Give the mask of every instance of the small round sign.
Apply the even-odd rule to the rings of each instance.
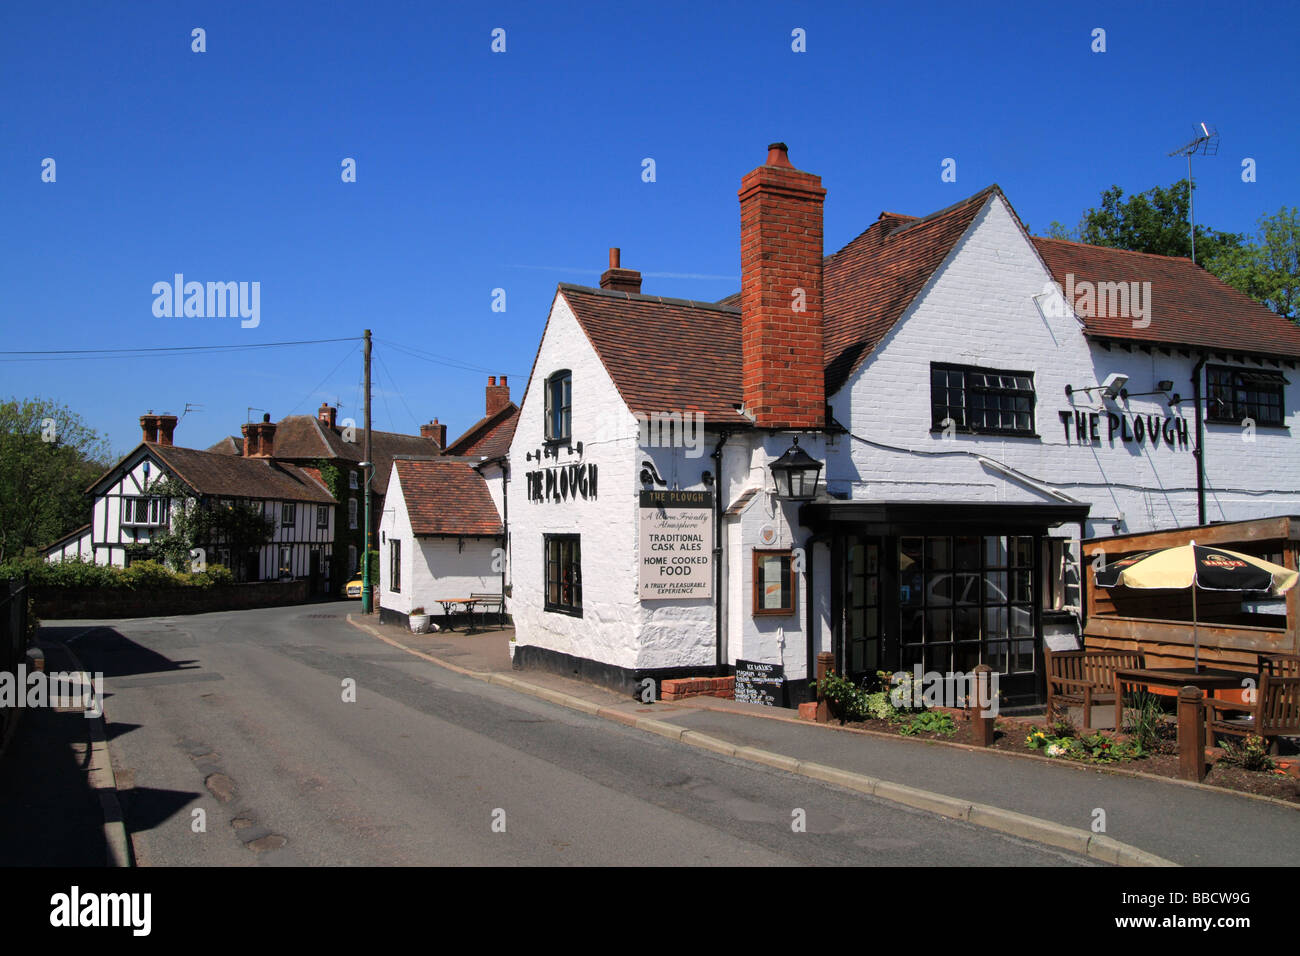
[[[763,545],[768,546],[775,544],[777,540],[777,533],[775,527],[769,524],[762,526],[759,533],[760,541]]]

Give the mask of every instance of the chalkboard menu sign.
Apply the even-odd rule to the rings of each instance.
[[[786,691],[783,665],[736,660],[735,669],[735,700],[762,704],[768,706],[785,706]]]

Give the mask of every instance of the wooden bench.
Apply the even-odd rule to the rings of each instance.
[[[1255,699],[1252,703],[1242,703],[1211,698],[1205,701],[1207,742],[1213,745],[1216,734],[1238,736],[1257,735],[1270,743],[1272,752],[1277,753],[1277,736],[1300,736],[1300,676],[1278,676],[1265,670],[1261,675]]]
[[[498,627],[504,623],[504,604],[502,594],[498,593],[472,593],[471,598],[483,611],[485,617],[489,611],[495,610],[498,616]]]
[[[1280,654],[1261,654],[1257,655],[1259,660],[1259,669],[1261,673],[1268,673],[1278,677],[1300,677],[1300,655]]]
[[[1092,706],[1100,704],[1117,704],[1115,672],[1123,668],[1140,668],[1144,666],[1143,655],[1139,652],[1107,650],[1089,650],[1056,652],[1045,648],[1047,692],[1047,720],[1053,720],[1061,707],[1080,706],[1083,711],[1082,732],[1091,732]]]

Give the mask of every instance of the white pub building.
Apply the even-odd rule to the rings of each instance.
[[[740,187],[742,289],[718,304],[642,295],[640,273],[620,267],[616,249],[598,290],[561,283],[554,299],[510,447],[507,492],[510,609],[516,625],[516,665],[561,670],[633,692],[644,678],[730,674],[740,661],[774,666],[789,706],[805,699],[817,652],[832,651],[838,670],[856,679],[884,670],[968,671],[983,662],[999,672],[1005,707],[1042,700],[1043,642],[1078,633],[1080,540],[1090,537],[1300,512],[1300,452],[1290,430],[1296,410],[1300,330],[1186,260],[1031,237],[997,185],[922,218],[885,213],[839,252],[823,256],[821,178],[795,169],[778,143]]]

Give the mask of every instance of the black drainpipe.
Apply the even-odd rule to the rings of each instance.
[[[719,440],[712,454],[715,466],[714,473],[714,546],[713,550],[715,607],[715,665],[720,675],[724,664],[722,606],[722,551],[721,538],[722,516],[722,497],[724,493],[722,466],[722,449],[730,434],[726,429],[719,434]]]
[[[503,533],[502,545],[505,559],[502,563],[501,578],[501,588],[502,602],[501,606],[502,618],[506,612],[507,578],[507,568],[509,564],[510,539],[509,532],[508,503],[509,467],[508,458],[501,463],[503,483],[502,487]]]
[[[1205,493],[1205,468],[1203,442],[1204,438],[1203,427],[1203,416],[1201,386],[1201,373],[1208,358],[1207,354],[1203,353],[1193,370],[1192,379],[1195,415],[1196,446],[1193,452],[1196,464],[1198,517],[1198,525],[1204,526],[1206,522]]]
[[[805,540],[805,562],[806,648],[806,673],[809,690],[807,700],[816,699],[811,689],[816,685],[816,658],[814,634],[814,558],[813,551],[816,544],[825,542],[829,536],[826,532],[819,532]],[[830,572],[834,574],[834,567]]]

